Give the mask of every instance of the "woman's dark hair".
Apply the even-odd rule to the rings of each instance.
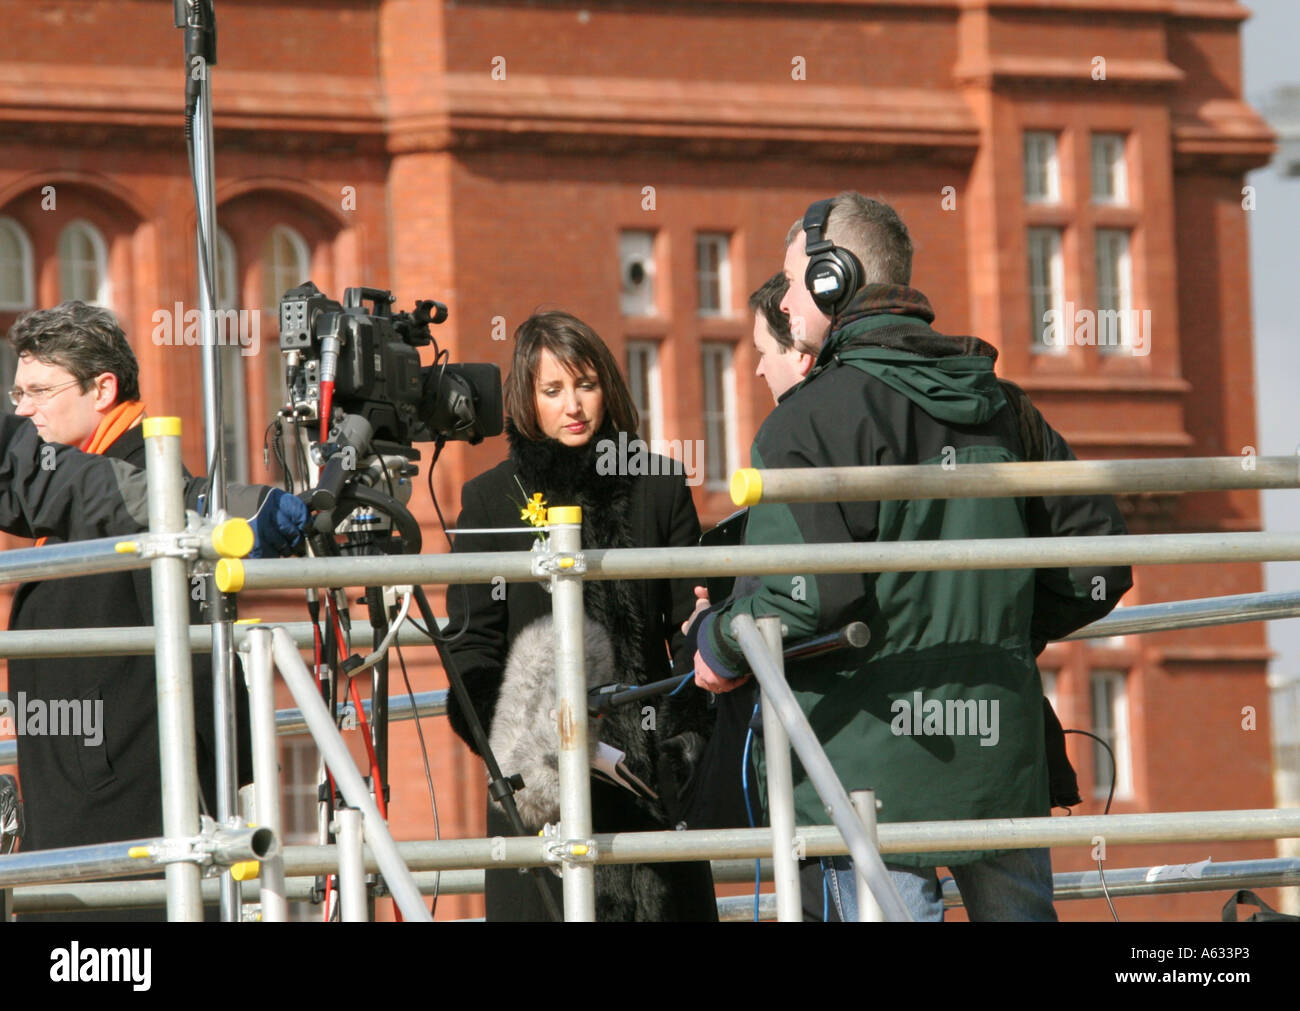
[[[604,410],[616,430],[631,433],[637,432],[639,417],[628,387],[609,349],[592,328],[573,315],[559,310],[532,315],[516,329],[512,365],[503,390],[505,411],[521,434],[530,440],[540,441],[546,438],[538,423],[536,405],[536,385],[542,351],[549,351],[559,364],[571,372],[579,373],[589,368],[594,370],[603,395]]]
[[[62,367],[78,380],[83,393],[88,391],[95,376],[112,373],[118,380],[117,404],[139,399],[139,364],[116,318],[108,310],[72,299],[50,309],[28,312],[17,319],[7,336],[16,356],[28,355],[42,362]]]

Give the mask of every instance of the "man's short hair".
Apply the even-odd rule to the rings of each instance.
[[[818,351],[802,341],[794,341],[789,317],[781,308],[781,302],[789,288],[789,280],[783,272],[777,272],[748,297],[750,310],[763,316],[769,332],[780,347],[786,350],[794,350],[799,353],[816,355]]]
[[[864,284],[878,283],[908,285],[911,279],[913,247],[909,232],[897,213],[888,203],[866,197],[855,191],[844,191],[833,198],[826,228],[826,238],[855,254],[863,266]],[[787,235],[787,247],[803,233],[803,217],[794,223]]]
[[[94,377],[106,373],[114,374],[118,382],[117,404],[139,399],[139,364],[116,317],[108,310],[72,299],[50,309],[31,311],[19,317],[7,336],[16,355],[28,355],[42,362],[63,367],[79,381],[82,392],[90,390]]]

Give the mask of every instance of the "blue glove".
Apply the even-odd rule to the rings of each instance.
[[[279,557],[289,553],[302,539],[310,518],[307,506],[296,496],[280,489],[272,488],[250,522],[253,528],[255,540],[254,546],[248,557],[253,558]]]

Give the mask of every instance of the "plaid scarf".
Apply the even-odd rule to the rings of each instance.
[[[846,308],[834,321],[834,328],[839,329],[867,316],[889,314],[917,317],[929,323],[935,319],[935,313],[926,296],[920,291],[905,285],[883,284],[868,284],[857,293]]]

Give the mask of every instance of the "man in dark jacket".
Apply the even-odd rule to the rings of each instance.
[[[19,361],[10,397],[19,418],[29,418],[43,444],[35,447],[29,424],[4,418],[0,483],[0,529],[46,543],[134,532],[145,525],[144,445],[137,361],[112,313],[78,301],[22,316],[8,335]],[[26,851],[162,835],[162,816],[154,656],[10,659],[8,694],[28,711],[77,712],[83,716],[80,733],[26,733],[18,736],[19,771],[27,825],[21,847]],[[152,625],[151,574],[147,569],[22,584],[11,606],[10,629],[21,630]],[[209,811],[214,811],[215,751],[210,658],[197,654],[193,659],[199,782]],[[264,489],[233,489],[231,513],[253,513]],[[250,767],[246,732],[240,735],[241,783]],[[236,692],[241,727],[247,725],[246,698],[241,681]],[[191,481],[191,499],[206,485]],[[135,918],[115,911],[104,919]],[[304,520],[307,512],[298,502],[294,511]],[[190,621],[201,620],[194,601]]]
[[[1046,816],[1050,810],[1041,685],[1034,657],[1045,642],[1105,615],[1132,583],[1127,567],[762,576],[698,624],[697,683],[714,692],[734,689],[748,668],[729,626],[733,614],[780,615],[789,639],[802,639],[860,619],[871,628],[871,644],[860,653],[834,653],[788,665],[786,676],[846,789],[875,789],[883,822]],[[925,295],[910,287],[911,238],[891,207],[852,192],[813,205],[792,231],[784,269],[791,286],[783,303],[797,338],[822,347],[810,375],[782,399],[755,437],[751,465],[762,468],[971,463],[1073,458],[1067,445],[1011,386],[1005,390],[994,374],[995,349],[976,338],[947,338],[929,327],[934,315]],[[1039,499],[972,499],[755,505],[749,512],[746,544],[834,543],[1123,533],[1123,524],[1109,496]],[[1045,850],[891,854],[887,866],[914,918],[942,919],[942,902],[934,867],[950,867],[972,919],[1055,919],[1049,853]],[[839,858],[827,871],[827,886],[842,919],[857,918],[851,863]],[[795,800],[799,823],[826,823],[828,814],[800,769],[796,769]]]

